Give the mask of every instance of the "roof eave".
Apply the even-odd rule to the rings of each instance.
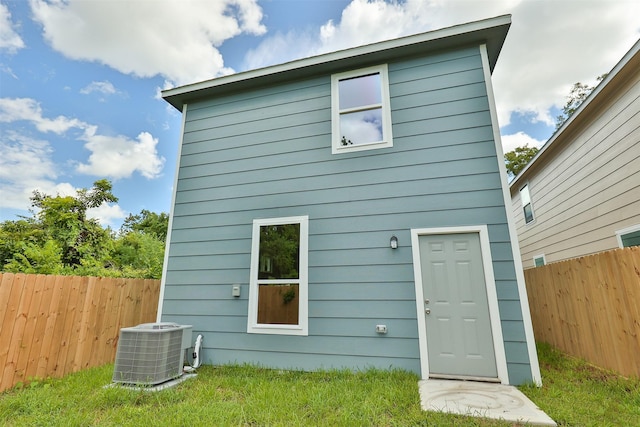
[[[386,61],[399,57],[426,51],[432,51],[473,44],[486,44],[489,58],[489,64],[492,72],[511,24],[511,15],[504,15],[493,18],[467,23],[419,34],[357,47],[306,58],[272,66],[229,75],[178,87],[162,91],[162,97],[181,112],[184,104],[194,99],[210,96],[236,89],[246,89],[264,84],[263,79],[268,79],[269,85],[311,75],[336,72],[337,70],[377,61]]]

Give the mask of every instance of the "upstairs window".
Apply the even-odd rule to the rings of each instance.
[[[247,332],[254,333],[308,335],[307,308],[308,303],[307,280],[308,217],[295,217],[254,220],[253,227],[251,267],[250,271],[249,316]]]
[[[389,102],[388,67],[384,65],[332,75],[332,154],[388,147],[392,147],[391,118]]]
[[[546,260],[544,254],[540,254],[542,255],[537,255],[533,257],[534,265],[536,267],[538,267],[546,265]]]
[[[529,192],[528,185],[526,185],[520,189],[520,194],[523,211],[524,217],[527,224],[534,220],[534,216],[533,209]]]

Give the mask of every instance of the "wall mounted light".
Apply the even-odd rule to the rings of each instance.
[[[396,236],[395,235],[390,238],[390,247],[393,249],[397,249],[398,247],[398,240]]]

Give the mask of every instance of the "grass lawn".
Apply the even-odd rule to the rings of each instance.
[[[39,381],[0,394],[0,425],[7,426],[174,426],[216,426],[220,425],[285,426],[305,425],[324,426],[507,426],[512,424],[488,420],[421,411],[417,386],[418,376],[406,372],[373,370],[364,372],[330,371],[311,373],[271,370],[245,366],[201,367],[196,378],[190,379],[174,388],[155,393],[103,387],[111,381],[113,365],[108,365],[70,375],[64,378]],[[539,351],[544,384],[542,388],[520,387],[526,394],[560,425],[591,426],[617,426],[640,425],[640,380],[624,379],[569,358],[545,345],[539,345]]]

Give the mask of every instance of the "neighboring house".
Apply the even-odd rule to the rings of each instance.
[[[508,190],[490,77],[510,25],[510,16],[495,18],[309,58],[168,90],[162,96],[183,114],[183,129],[159,308],[158,320],[193,325],[194,332],[204,334],[203,361],[209,364],[246,363],[297,369],[391,367],[414,371],[423,377],[470,378],[516,384],[541,381],[514,225],[509,212]]]
[[[527,268],[622,247],[640,244],[640,41],[638,41],[565,123],[558,130],[510,185],[513,210],[516,221],[523,266]]]

